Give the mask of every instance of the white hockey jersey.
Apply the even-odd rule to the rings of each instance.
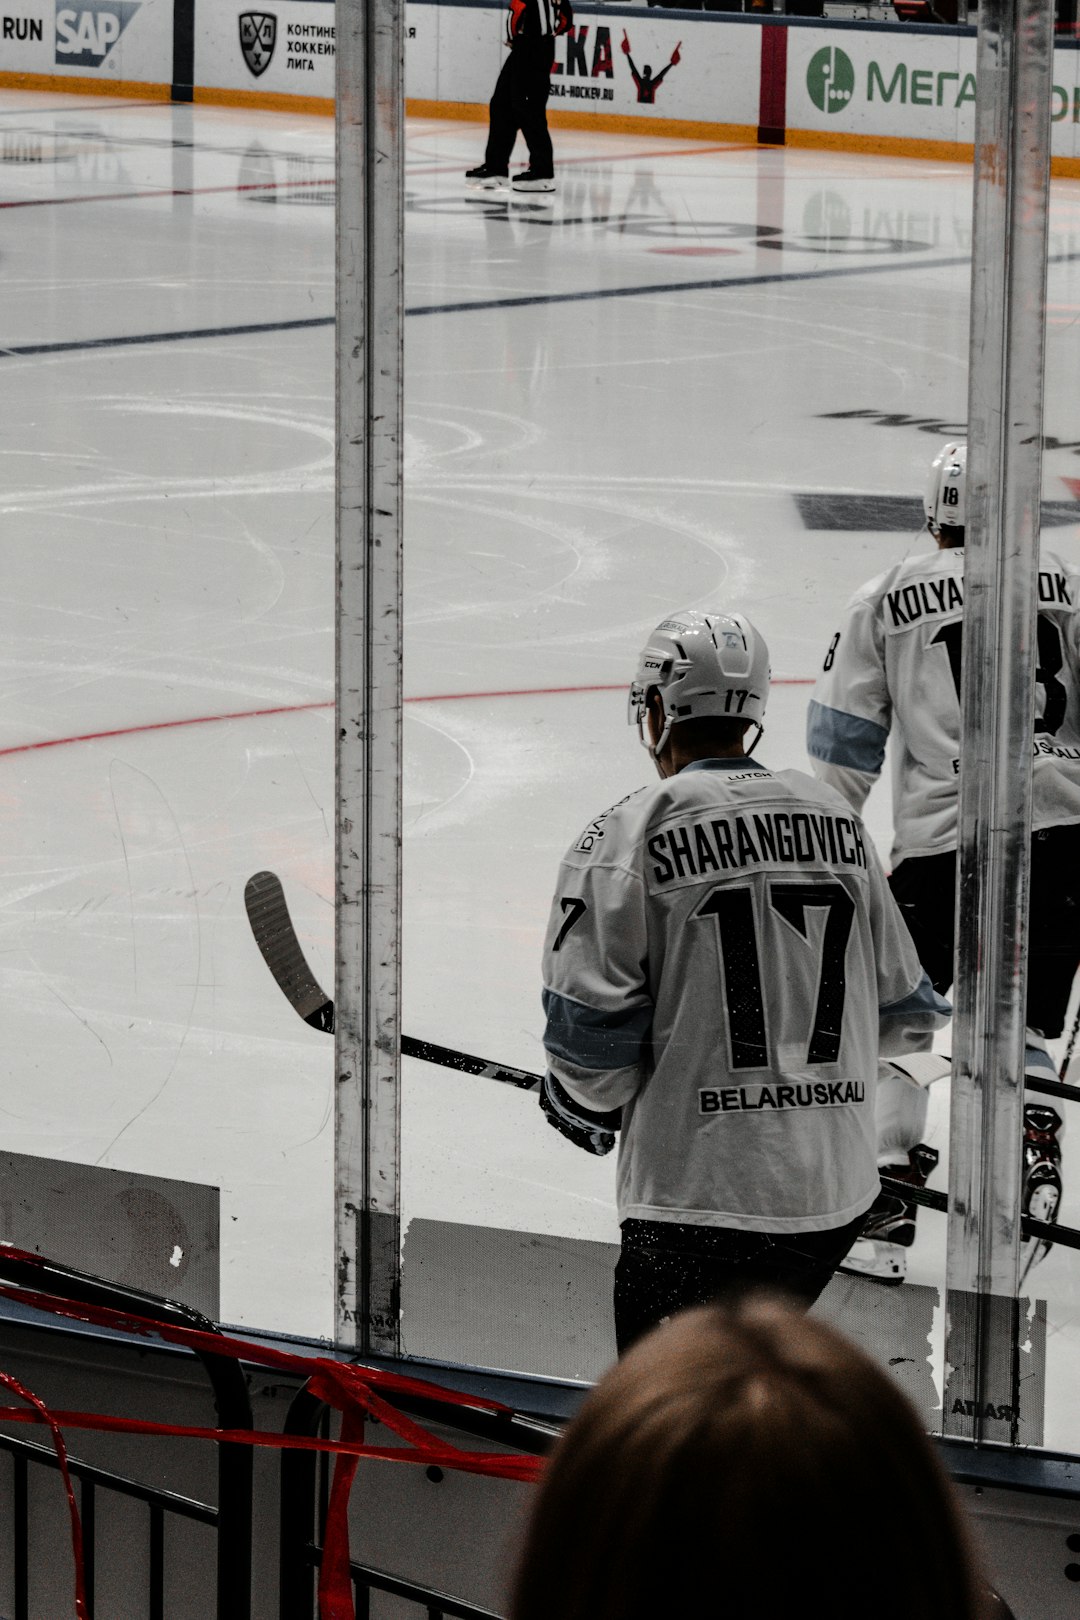
[[[911,557],[863,586],[850,602],[842,626],[831,641],[808,713],[807,746],[817,775],[843,793],[854,809],[860,810],[883,765],[886,740],[893,730],[894,864],[909,856],[927,855],[956,847],[960,727],[959,687],[963,605],[964,549],[953,548]],[[1080,820],[1080,569],[1043,552],[1038,584],[1038,654],[1033,782],[1033,827],[1040,828]]]
[[[746,758],[694,762],[675,776],[639,791],[590,823],[562,862],[547,935],[544,962],[545,1045],[551,1071],[574,1100],[593,1110],[623,1109],[617,1178],[619,1216],[783,1232],[833,1229],[863,1213],[879,1192],[873,1108],[879,1050],[897,1055],[945,1021],[949,1009],[928,984],[862,823],[833,791],[798,771],[774,773]]]

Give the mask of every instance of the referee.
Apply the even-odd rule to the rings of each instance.
[[[546,109],[554,60],[556,35],[568,32],[574,18],[569,0],[510,0],[506,29],[509,57],[502,66],[489,107],[489,134],[483,163],[465,173],[467,184],[491,189],[507,184],[510,157],[519,131],[524,136],[529,152],[529,167],[514,176],[512,187],[515,191],[550,193],[555,191],[552,144],[547,124]]]

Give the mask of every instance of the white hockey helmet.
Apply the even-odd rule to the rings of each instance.
[[[771,678],[767,644],[749,620],[740,614],[689,609],[675,612],[658,625],[640,655],[629,695],[628,721],[637,724],[641,740],[654,756],[664,749],[671,727],[687,720],[705,717],[748,720],[761,731]],[[663,731],[654,747],[649,742],[644,729],[648,694],[656,688],[663,699],[665,719]]]
[[[931,465],[926,488],[925,509],[927,525],[935,534],[942,524],[964,528],[966,519],[966,471],[967,445],[950,443],[945,445]]]

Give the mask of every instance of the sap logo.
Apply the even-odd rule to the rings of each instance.
[[[100,67],[140,7],[142,0],[97,0],[75,8],[57,1],[55,59],[58,65],[86,67]]]

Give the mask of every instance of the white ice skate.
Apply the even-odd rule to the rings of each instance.
[[[917,1205],[884,1191],[871,1207],[861,1233],[839,1268],[844,1273],[863,1276],[886,1285],[898,1285],[906,1279],[906,1253],[915,1241]],[[881,1166],[882,1175],[922,1188],[940,1159],[937,1150],[921,1143],[909,1150],[907,1163]]]
[[[1062,1192],[1061,1163],[1061,1138],[1064,1132],[1062,1115],[1051,1105],[1026,1103],[1024,1109],[1022,1210],[1029,1217],[1049,1223],[1057,1222]],[[1021,1286],[1032,1270],[1048,1254],[1052,1245],[1042,1240],[1028,1239],[1021,1244]]]

